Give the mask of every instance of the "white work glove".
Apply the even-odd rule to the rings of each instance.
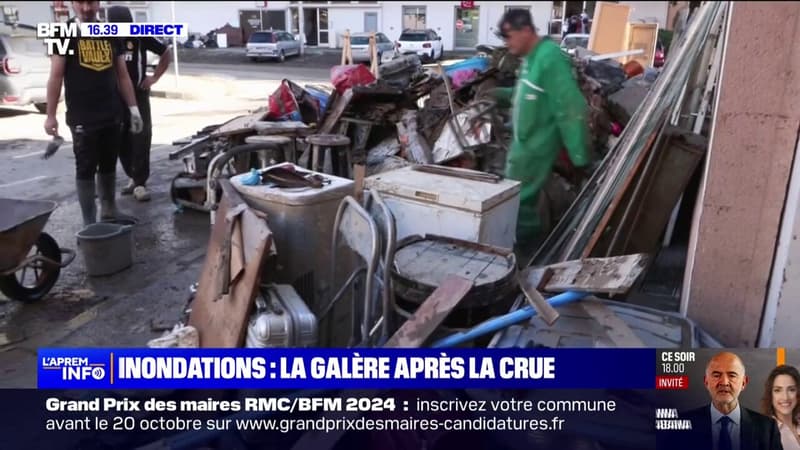
[[[138,106],[129,107],[131,115],[130,122],[130,131],[134,134],[138,134],[142,132],[144,125],[143,120],[139,111]]]

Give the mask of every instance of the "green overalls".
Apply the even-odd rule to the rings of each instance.
[[[572,73],[572,66],[566,54],[552,41],[545,38],[523,59],[515,88],[502,88],[497,90],[498,102],[508,105],[513,99],[513,142],[507,158],[506,177],[521,182],[520,205],[517,227],[517,243],[522,245],[544,238],[539,209],[539,193],[549,178],[560,151],[565,148],[574,166],[581,167],[588,165],[590,157],[588,149],[587,104]]]

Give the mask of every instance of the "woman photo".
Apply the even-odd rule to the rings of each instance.
[[[762,411],[765,415],[773,417],[777,422],[781,437],[781,442],[784,450],[800,450],[800,432],[798,428],[798,420],[800,416],[800,407],[798,393],[800,386],[800,373],[794,366],[782,365],[774,368],[768,376],[762,401]]]

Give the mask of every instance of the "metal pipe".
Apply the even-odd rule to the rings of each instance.
[[[522,308],[504,315],[495,317],[484,322],[466,331],[453,334],[434,343],[431,348],[441,348],[454,347],[491,333],[497,332],[510,326],[527,320],[535,316],[538,312],[531,306],[529,305]],[[574,292],[570,291],[554,296],[547,301],[551,306],[556,307],[575,302],[584,298],[591,294],[580,292]]]

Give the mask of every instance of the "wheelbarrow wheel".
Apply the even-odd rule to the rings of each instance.
[[[0,291],[11,299],[24,302],[33,302],[41,299],[48,294],[58,279],[61,268],[37,261],[33,263],[34,267],[25,267],[12,274],[0,277]],[[61,251],[56,241],[49,235],[41,232],[33,248],[34,254],[40,255],[61,264]]]

